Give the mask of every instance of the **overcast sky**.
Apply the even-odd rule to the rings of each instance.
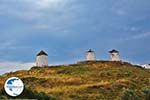
[[[0,0],[0,65],[0,73],[12,69],[25,68],[26,66],[33,65],[36,55],[41,49],[46,51],[49,55],[49,63],[52,64],[73,63],[85,59],[84,55],[87,50],[91,48],[96,52],[97,59],[103,59],[105,60],[109,59],[108,51],[112,49],[116,49],[120,51],[121,58],[126,61],[137,63],[141,64],[150,63],[150,54],[149,56],[150,48],[150,0]]]

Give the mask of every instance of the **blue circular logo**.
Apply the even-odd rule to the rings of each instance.
[[[6,81],[4,87],[5,90],[7,94],[14,97],[18,96],[22,93],[24,89],[24,85],[21,79],[20,79],[16,77],[12,77],[7,80]]]

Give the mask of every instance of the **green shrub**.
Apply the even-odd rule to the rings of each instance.
[[[123,100],[139,100],[139,98],[136,94],[135,91],[131,90],[127,90],[122,94],[124,95],[120,98]]]
[[[145,95],[145,98],[146,100],[150,100],[150,89],[146,89],[143,91]]]
[[[26,88],[26,86],[22,94],[16,97],[12,97],[7,95],[4,90],[5,89],[0,90],[0,99],[7,99],[5,98],[10,99],[20,99],[18,98],[25,99],[32,99],[45,100],[55,100],[55,99],[51,97],[46,95],[46,94],[42,92],[40,93],[35,92],[37,91],[33,91],[29,88]]]

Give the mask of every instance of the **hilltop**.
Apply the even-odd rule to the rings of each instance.
[[[3,85],[6,79],[13,76],[18,77],[22,79],[25,85],[25,90],[22,95],[17,98],[36,98],[46,100],[52,99],[57,100],[149,100],[150,98],[150,70],[147,70],[131,64],[125,62],[121,62],[99,61],[93,61],[91,62],[80,62],[76,64],[66,65],[54,66],[46,67],[40,68],[42,67],[34,67],[29,70],[23,70],[11,73],[3,74],[5,75],[0,76],[0,98],[11,98],[6,95],[3,88]]]

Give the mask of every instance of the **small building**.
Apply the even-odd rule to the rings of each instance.
[[[90,49],[90,50],[86,52],[86,60],[89,61],[95,61],[96,59],[95,52]]]
[[[42,50],[37,54],[36,61],[36,66],[41,67],[49,66],[48,65],[48,54]]]
[[[142,66],[142,67],[146,69],[150,69],[150,64],[145,64],[140,66]]]
[[[120,56],[119,51],[118,51],[114,49],[110,51],[109,50],[110,56],[110,61],[121,61],[120,58]]]

